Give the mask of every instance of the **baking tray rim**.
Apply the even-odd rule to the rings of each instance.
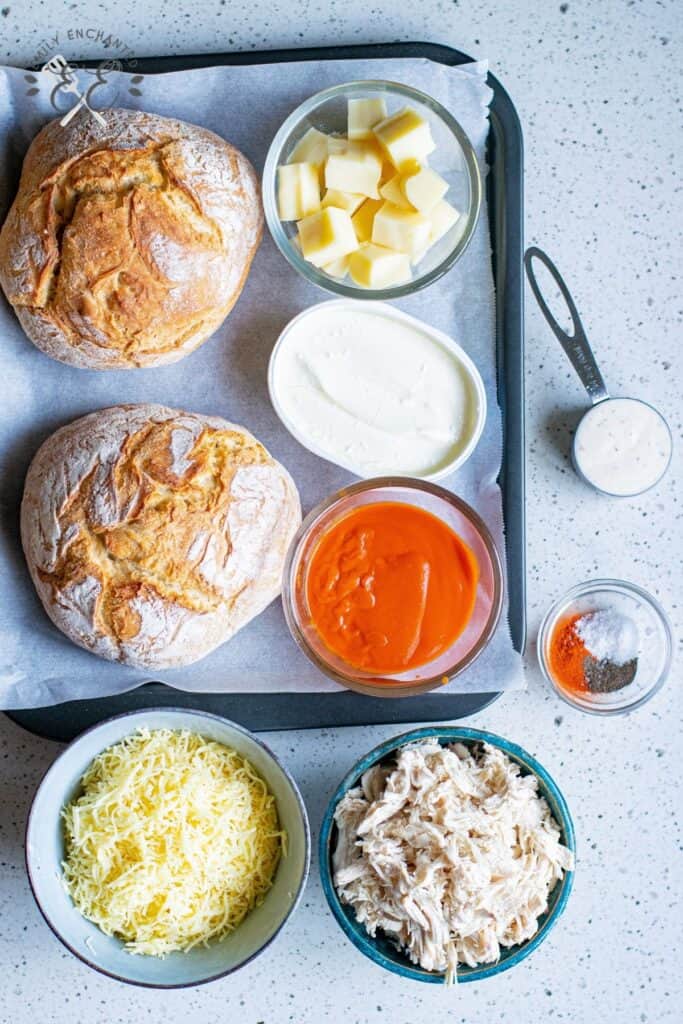
[[[490,108],[491,128],[487,158],[499,135],[504,135],[505,153],[511,152],[518,171],[515,190],[508,190],[507,165],[500,171],[501,156],[489,163],[485,194],[490,208],[489,230],[497,245],[491,245],[496,285],[496,361],[498,398],[503,417],[503,456],[499,480],[502,492],[508,613],[507,618],[515,649],[523,655],[526,641],[525,563],[523,319],[523,296],[521,276],[521,257],[523,250],[523,144],[521,126],[514,104],[497,77],[488,72],[488,81],[494,93]],[[369,702],[384,707],[384,716],[367,722],[361,714],[357,720],[335,721],[320,720],[301,724],[259,725],[260,731],[267,731],[452,720],[459,720],[489,706],[503,694],[499,691],[480,691],[469,694],[424,695],[418,703],[434,714],[416,716],[415,698],[389,700],[346,693],[208,693],[178,690],[159,681],[152,680],[140,683],[121,694],[91,699],[95,702],[125,701],[132,693],[148,695],[150,702],[175,696],[176,701],[191,700],[199,705],[202,699],[256,699],[256,703],[274,697],[354,700],[370,712]],[[282,63],[297,61],[422,57],[451,67],[474,61],[470,55],[444,44],[422,41],[407,41],[264,50],[142,57],[136,60],[136,73],[148,75],[216,66]],[[31,717],[56,710],[68,718],[69,710],[91,704],[90,698],[39,708],[8,710],[4,713],[18,726],[45,738],[54,737],[30,725]],[[508,518],[511,426],[516,434],[517,467],[512,482],[518,487],[515,530],[518,541],[514,553],[509,542],[511,516]],[[518,400],[514,421],[507,405],[510,352],[504,327],[511,317],[514,323]],[[494,177],[503,175],[506,201],[502,211],[497,210]],[[471,705],[454,719],[452,703],[464,700]],[[514,245],[510,245],[509,198],[516,207],[512,232]],[[498,259],[504,260],[503,287],[499,287]],[[78,61],[79,66],[96,67],[99,60]],[[509,276],[516,267],[516,287],[511,290]],[[510,267],[510,249],[514,248],[519,258]],[[402,712],[405,705],[405,715],[388,715],[389,708]],[[103,710],[102,718],[118,710]],[[513,589],[516,595],[513,621]],[[229,709],[225,714],[235,716],[235,712]]]

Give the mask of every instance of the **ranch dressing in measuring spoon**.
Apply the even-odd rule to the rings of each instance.
[[[666,422],[656,410],[644,402],[630,398],[613,398],[598,403],[584,415],[575,434],[574,445],[574,460],[578,470],[590,484],[609,494],[623,496],[639,494],[653,486],[663,475],[669,464],[672,446],[671,435]]]
[[[556,267],[542,250],[532,246],[525,254],[524,262],[531,287],[544,315],[585,387],[594,405],[584,414],[575,433],[572,453],[574,465],[579,475],[599,491],[614,496],[635,496],[654,486],[663,476],[669,465],[672,452],[672,437],[667,423],[658,411],[642,400],[631,398],[611,398],[600,373],[572,298]],[[574,333],[570,336],[559,325],[544,299],[534,273],[532,261],[538,258],[552,275],[568,307],[572,318]]]

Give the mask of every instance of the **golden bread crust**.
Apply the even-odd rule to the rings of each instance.
[[[98,369],[144,367],[177,361],[205,341],[224,320],[239,296],[262,235],[263,217],[256,174],[243,154],[213,133],[191,124],[138,111],[109,109],[105,129],[84,114],[63,127],[55,119],[37,134],[25,158],[18,192],[0,233],[0,283],[30,340],[48,355],[70,365]]]
[[[146,668],[186,665],[208,654],[264,608],[280,591],[284,556],[301,519],[298,494],[289,474],[249,432],[224,420],[153,405],[125,405],[97,411],[58,430],[39,449],[28,470],[21,512],[22,541],[32,579],[50,618],[74,642],[106,658]]]

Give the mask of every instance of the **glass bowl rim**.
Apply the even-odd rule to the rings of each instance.
[[[476,511],[463,499],[435,483],[412,477],[386,476],[362,480],[338,490],[314,507],[304,518],[288,549],[283,572],[282,604],[288,628],[298,647],[323,674],[345,688],[361,694],[391,699],[418,695],[443,686],[444,676],[449,681],[459,675],[477,659],[491,640],[501,619],[505,589],[505,582],[500,555],[490,530]],[[378,676],[361,679],[337,670],[325,661],[312,649],[299,625],[290,582],[293,566],[297,553],[319,518],[346,498],[372,491],[401,488],[429,494],[444,501],[469,520],[477,532],[486,550],[490,562],[493,585],[491,608],[482,632],[467,654],[446,670],[419,680],[392,682],[391,677]]]
[[[489,743],[534,774],[556,806],[550,808],[562,831],[564,844],[576,855],[576,839],[573,818],[561,789],[546,768],[522,747],[500,735],[484,730],[462,726],[437,725],[416,728],[382,742],[356,761],[338,784],[327,805],[321,825],[318,844],[321,883],[328,905],[341,929],[356,948],[376,964],[397,975],[420,982],[443,984],[444,973],[429,972],[413,964],[400,964],[386,956],[358,923],[354,926],[345,915],[333,881],[331,840],[336,807],[345,794],[354,786],[365,771],[408,743],[435,737],[439,742]],[[509,970],[528,957],[546,938],[564,912],[573,887],[575,868],[565,872],[559,884],[561,889],[555,902],[539,930],[504,959],[478,968],[469,968],[458,980],[459,984],[484,980]]]
[[[671,624],[666,612],[658,600],[641,586],[630,581],[613,578],[597,578],[573,586],[553,602],[545,614],[539,627],[536,646],[538,662],[543,676],[560,698],[572,707],[583,712],[599,716],[606,716],[626,714],[642,706],[662,688],[669,675],[673,656],[673,636]],[[608,590],[625,593],[639,598],[647,604],[660,622],[665,640],[665,650],[664,663],[657,679],[644,693],[624,706],[616,707],[584,703],[574,698],[557,684],[550,671],[545,654],[546,641],[562,610],[571,602],[599,590]]]
[[[461,125],[439,101],[414,87],[384,79],[367,79],[337,84],[315,93],[296,107],[285,119],[273,138],[267,153],[262,176],[262,196],[266,222],[276,246],[291,266],[306,279],[324,290],[346,298],[389,300],[411,295],[437,281],[453,266],[466,250],[477,226],[482,202],[482,177],[474,147]],[[321,272],[298,253],[285,233],[278,215],[275,195],[278,159],[292,132],[301,120],[326,101],[349,92],[356,93],[364,90],[395,93],[418,102],[429,108],[447,127],[461,148],[470,187],[469,209],[461,215],[467,218],[465,228],[456,243],[436,267],[415,277],[409,282],[382,289],[363,289],[357,286],[350,286]]]

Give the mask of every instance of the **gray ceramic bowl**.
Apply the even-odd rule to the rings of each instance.
[[[58,757],[44,777],[33,800],[26,831],[26,862],[30,884],[37,903],[49,927],[70,951],[95,970],[126,983],[162,989],[199,985],[226,976],[252,960],[275,939],[301,898],[310,866],[310,835],[306,811],[295,782],[271,751],[255,736],[233,722],[204,712],[175,708],[160,708],[128,713],[105,721],[78,736]],[[95,755],[142,727],[179,729],[186,728],[231,747],[250,761],[275,796],[280,822],[288,834],[287,852],[278,866],[273,886],[262,904],[253,910],[233,933],[221,941],[183,953],[173,953],[163,959],[129,954],[120,940],[108,936],[80,914],[63,887],[61,867],[64,851],[61,809],[77,794],[81,778]]]

